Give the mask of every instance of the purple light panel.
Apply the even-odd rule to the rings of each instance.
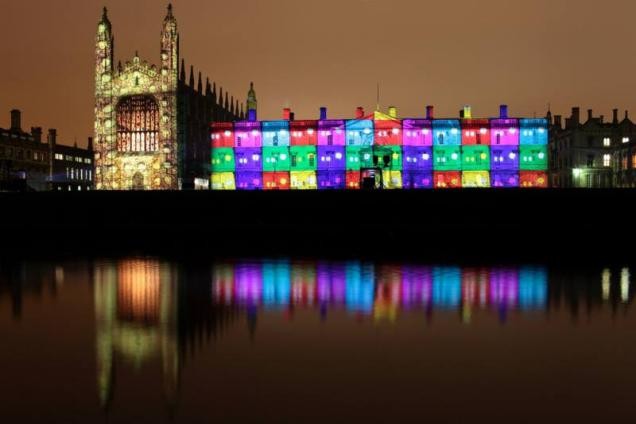
[[[342,171],[346,170],[346,148],[343,146],[317,146],[317,171]]]
[[[318,122],[318,146],[346,146],[346,139],[345,122],[341,120],[323,120]]]
[[[432,124],[430,120],[414,119],[405,119],[403,122],[403,146],[433,146]]]
[[[238,190],[263,190],[263,173],[260,171],[244,171],[236,173],[236,185]]]

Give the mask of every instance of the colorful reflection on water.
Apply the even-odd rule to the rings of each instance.
[[[557,399],[577,399],[594,389],[600,405],[632,405],[629,387],[607,397],[631,372],[636,343],[631,343],[635,321],[630,309],[634,298],[630,267],[585,270],[551,269],[541,266],[457,266],[343,261],[257,260],[185,263],[143,258],[63,263],[0,263],[0,333],[7,349],[0,349],[3,379],[12,383],[0,393],[9,409],[9,421],[76,421],[78,412],[89,421],[131,422],[150,415],[149,422],[204,421],[213,416],[220,421],[261,421],[266,410],[266,421],[279,422],[281,415],[270,407],[270,391],[297,406],[297,421],[326,420],[343,412],[350,422],[358,418],[355,406],[338,404],[337,399],[352,399],[354,403],[391,401],[406,411],[419,409],[422,398],[430,400],[427,410],[433,418],[445,418],[446,407],[435,407],[450,399],[472,405],[462,417],[471,420],[473,410],[482,418],[490,416],[491,410],[482,408],[493,395],[520,411],[525,401],[507,388],[528,389],[536,405],[545,405],[544,412],[562,407]],[[483,385],[484,391],[474,391],[471,384],[454,384],[463,378]],[[591,388],[584,385],[593,376],[599,381]],[[318,399],[325,410],[311,410]],[[257,406],[245,409],[242,399]],[[383,421],[397,418],[390,413]]]
[[[400,310],[461,310],[465,319],[469,319],[471,309],[495,309],[503,311],[511,309],[528,310],[546,309],[548,297],[548,273],[546,268],[539,266],[505,267],[490,267],[482,268],[451,266],[387,265],[358,262],[300,262],[281,260],[275,261],[224,263],[214,265],[212,276],[213,295],[216,303],[269,310],[300,307],[314,307],[324,314],[330,309],[343,308],[348,311],[376,317],[394,319]]]

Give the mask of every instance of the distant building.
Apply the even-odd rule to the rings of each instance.
[[[11,191],[40,191],[55,190],[74,191],[89,190],[93,188],[94,156],[91,140],[87,149],[57,144],[57,131],[49,128],[47,140],[42,141],[42,127],[31,128],[31,133],[26,133],[21,128],[21,112],[17,110],[11,110],[11,126],[8,130],[0,128],[0,190]]]
[[[221,88],[218,93],[208,80],[204,86],[199,72],[197,84],[192,66],[187,82],[185,66],[179,55],[179,33],[171,5],[162,24],[160,62],[158,67],[141,60],[138,55],[124,65],[115,65],[113,29],[105,8],[99,23],[96,40],[95,81],[95,132],[96,188],[100,190],[166,190],[208,188],[210,176],[210,154],[209,123],[217,121],[236,121],[244,118],[244,108]]]
[[[549,147],[550,157],[550,181],[552,187],[569,188],[593,188],[636,187],[636,177],[633,172],[636,165],[636,159],[633,152],[636,139],[636,125],[630,120],[627,111],[621,121],[618,117],[618,110],[614,108],[612,121],[606,121],[603,116],[593,116],[593,110],[588,110],[587,121],[581,122],[580,107],[574,107],[569,118],[565,118],[565,125],[563,125],[562,116],[556,115],[552,121],[550,113],[548,117],[551,122]]]
[[[49,144],[42,142],[42,129],[38,127],[32,128],[30,133],[23,131],[21,121],[21,112],[17,110],[11,110],[11,125],[9,129],[0,129],[0,190],[21,191],[42,191],[47,189],[47,177],[49,173]]]
[[[53,146],[52,172],[50,178],[50,188],[54,191],[89,191],[93,189],[94,173],[94,155],[92,138],[89,138],[87,149],[78,148],[77,145],[72,146],[60,145],[56,144],[55,130],[51,130],[49,134],[49,140]]]

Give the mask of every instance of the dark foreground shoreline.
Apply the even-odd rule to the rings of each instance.
[[[632,205],[636,203],[636,190],[463,190],[452,191],[170,192],[0,193],[0,255],[16,257],[68,256],[72,257],[115,256],[135,254],[189,258],[264,257],[286,256],[324,258],[353,258],[415,260],[422,262],[536,262],[554,264],[584,265],[592,262],[622,264],[633,263],[632,241],[636,239],[636,227],[633,223]]]

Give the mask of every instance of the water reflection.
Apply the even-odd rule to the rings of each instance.
[[[79,281],[92,292],[95,324],[95,345],[97,398],[102,409],[107,410],[112,404],[116,390],[117,374],[135,372],[150,363],[159,363],[162,385],[147,390],[158,390],[172,411],[179,402],[181,376],[188,358],[215,342],[223,343],[222,335],[231,330],[242,337],[251,336],[256,343],[257,322],[264,316],[288,318],[302,310],[325,321],[354,320],[371,324],[388,323],[399,326],[403,317],[414,315],[424,318],[418,325],[435,325],[434,316],[443,315],[468,328],[467,323],[477,327],[487,314],[494,315],[501,325],[508,325],[512,316],[544,316],[547,321],[553,312],[565,309],[573,319],[584,313],[590,318],[598,310],[611,311],[612,318],[628,311],[634,299],[630,268],[597,269],[590,272],[546,268],[541,266],[474,267],[368,263],[359,261],[342,262],[278,260],[254,261],[236,261],[196,264],[138,258],[125,260],[72,263],[0,263],[0,313],[19,321],[38,305],[23,308],[26,301],[48,296],[57,302],[60,293],[73,287],[67,281]],[[50,332],[59,328],[52,322]]]
[[[514,309],[525,310],[541,310],[546,308],[548,299],[548,275],[545,267],[511,267],[477,268],[401,265],[379,265],[357,262],[338,263],[318,262],[266,261],[216,264],[213,269],[212,282],[215,303],[240,306],[250,310],[261,308],[267,310],[303,308],[315,308],[325,319],[329,310],[343,308],[347,311],[395,321],[400,310],[409,311],[421,309],[431,312],[436,311],[458,310],[465,321],[470,323],[471,311],[475,309],[489,309],[498,310],[505,321],[506,311]]]

